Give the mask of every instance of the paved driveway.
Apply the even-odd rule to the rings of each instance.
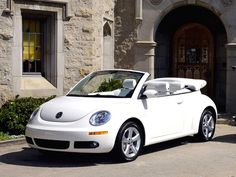
[[[52,157],[45,157],[35,150],[28,148],[26,144],[18,145],[14,145],[7,147],[0,147],[0,177],[107,177],[130,177],[134,176],[139,177],[217,177],[236,177],[236,127],[224,125],[217,125],[217,129],[215,137],[212,142],[202,143],[195,142],[189,137],[176,140],[165,143],[161,143],[156,145],[145,148],[143,153],[136,161],[128,163],[115,163],[108,155],[85,155],[73,154],[65,155],[63,154]]]

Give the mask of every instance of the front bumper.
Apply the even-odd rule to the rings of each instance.
[[[106,134],[93,135],[89,135],[89,132],[98,132],[98,130],[94,131],[86,130],[87,129],[59,128],[55,129],[55,126],[54,128],[34,126],[31,124],[27,125],[25,134],[28,145],[33,148],[46,150],[57,151],[68,152],[91,153],[105,153],[110,152],[113,148],[115,142],[116,136],[111,130],[105,130]]]

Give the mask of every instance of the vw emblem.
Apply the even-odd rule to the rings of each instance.
[[[58,112],[55,117],[58,119],[62,117],[63,113],[64,112]]]

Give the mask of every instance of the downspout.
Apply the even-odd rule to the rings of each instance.
[[[142,0],[136,0],[135,7],[135,17],[136,21],[142,21],[143,17],[142,16]]]

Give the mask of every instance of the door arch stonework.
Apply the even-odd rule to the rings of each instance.
[[[214,73],[214,59],[213,61],[214,47],[213,36],[207,27],[198,23],[188,23],[178,28],[174,35],[173,42],[173,51],[172,68],[172,72],[173,76],[179,77],[199,79],[203,79],[207,81],[207,86],[204,91],[207,95],[212,95],[213,91],[212,92]]]
[[[225,45],[228,41],[226,29],[220,18],[214,13],[206,8],[199,6],[187,5],[185,6],[177,7],[162,17],[160,23],[156,22],[155,41],[158,45],[155,49],[155,59],[154,61],[155,77],[167,77],[174,76],[195,78],[199,78],[207,80],[208,84],[202,91],[213,99],[215,102],[219,111],[224,113],[226,106],[226,95],[227,87],[226,78],[228,81],[227,74],[227,68],[228,63]],[[189,58],[186,60],[176,59],[181,52],[177,53],[177,46],[179,46],[179,51],[182,51],[182,56]],[[180,60],[180,64],[176,61]],[[182,50],[181,48],[181,42],[182,44]]]

